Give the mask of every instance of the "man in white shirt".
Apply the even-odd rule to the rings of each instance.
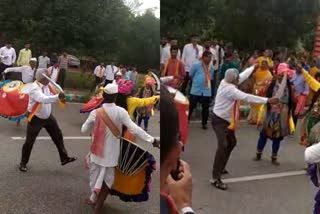
[[[223,64],[224,54],[224,50],[219,44],[218,40],[216,39],[215,38],[212,44],[212,48],[215,50],[217,57],[217,63],[215,65],[215,69],[216,71],[220,69],[221,65]]]
[[[170,50],[172,46],[176,46],[178,45],[178,41],[175,37],[171,37],[170,40],[170,42],[163,48],[161,57],[160,66],[160,71],[162,71],[164,66],[167,61],[171,57],[171,53]],[[178,50],[177,59],[180,60],[181,58],[181,54],[180,50]]]
[[[111,64],[107,66],[106,67],[106,72],[105,70],[106,75],[105,84],[112,83],[114,79],[115,73],[117,73],[119,70],[120,72],[119,68],[114,65],[114,62],[111,62]]]
[[[96,214],[102,208],[103,204],[111,189],[114,181],[114,168],[118,165],[118,161],[120,153],[120,140],[121,132],[123,125],[127,127],[129,132],[147,142],[151,143],[155,146],[159,146],[159,142],[135,124],[131,119],[127,111],[123,108],[116,105],[115,103],[118,93],[118,85],[112,83],[105,86],[103,95],[105,103],[98,109],[91,112],[88,118],[81,128],[82,133],[94,129],[94,136],[91,148],[87,158],[88,165],[90,169],[90,185],[92,194],[86,202],[94,207]]]
[[[22,82],[26,84],[29,83],[33,82],[35,79],[35,74],[37,62],[37,59],[35,58],[31,58],[29,64],[30,65],[24,65],[26,66],[8,68],[4,70],[3,74],[5,75],[9,73],[19,73],[21,74]],[[6,79],[11,79],[7,77],[6,77]]]
[[[52,80],[57,83],[58,81],[60,70],[58,60],[57,58],[54,58],[51,60],[52,66],[51,65],[48,69],[48,71],[51,77],[51,81]]]
[[[167,38],[163,36],[160,41],[160,63],[161,61],[162,53],[164,48],[167,44]]]
[[[96,85],[98,85],[103,82],[104,79],[106,75],[106,70],[104,66],[104,63],[102,62],[101,61],[100,65],[96,66],[94,70],[95,79]]]
[[[47,53],[45,50],[42,55],[38,57],[38,61],[39,63],[38,68],[48,68],[48,67],[50,64],[50,59],[47,55]]]
[[[228,69],[224,78],[221,82],[219,86],[215,100],[215,104],[213,109],[212,124],[214,131],[216,134],[218,143],[218,147],[216,153],[213,167],[212,178],[210,181],[215,187],[222,190],[226,190],[227,186],[221,180],[221,175],[228,172],[225,169],[226,166],[231,153],[236,144],[236,138],[234,128],[236,122],[236,118],[231,114],[234,112],[239,111],[238,107],[238,101],[244,101],[250,103],[264,104],[269,103],[274,104],[279,102],[279,98],[268,98],[256,96],[242,92],[237,87],[245,80],[256,70],[257,66],[251,66],[241,73],[236,69]],[[230,125],[233,124],[233,127]]]
[[[19,169],[23,172],[27,172],[27,164],[29,160],[33,146],[38,135],[42,128],[45,128],[48,133],[49,134],[58,150],[60,157],[61,165],[65,165],[76,160],[77,159],[73,157],[69,157],[67,152],[64,146],[63,136],[56,119],[52,114],[52,109],[51,104],[60,101],[65,103],[65,95],[61,93],[54,95],[50,92],[49,81],[44,76],[44,74],[50,76],[49,72],[45,69],[38,69],[36,75],[36,80],[33,84],[31,89],[29,93],[29,100],[28,109],[29,115],[28,119],[29,121],[27,127],[26,140],[23,146],[22,151],[22,156],[20,165]]]
[[[187,44],[184,46],[181,60],[185,66],[186,77],[181,89],[182,93],[186,93],[186,89],[188,85],[190,79],[189,76],[189,72],[194,62],[200,59],[201,59],[203,52],[203,47],[198,44],[199,40],[199,37],[196,35],[192,35],[191,38],[191,43]],[[191,80],[190,82],[190,86],[192,84]]]
[[[1,60],[0,69],[0,74],[2,74],[2,73],[6,68],[11,67],[12,67],[16,60],[16,53],[14,48],[12,48],[12,45],[9,41],[4,47],[0,48],[0,56]]]

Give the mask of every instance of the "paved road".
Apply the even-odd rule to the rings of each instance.
[[[25,136],[26,123],[24,121],[21,127],[16,127],[15,124],[2,119],[0,119],[0,166],[1,170],[0,177],[0,214],[84,214],[91,213],[91,209],[82,202],[90,193],[88,185],[88,173],[84,167],[83,157],[87,154],[89,148],[89,144],[88,140],[66,140],[65,145],[70,155],[76,155],[79,159],[77,162],[63,167],[60,165],[58,153],[53,143],[47,140],[38,140],[33,149],[29,165],[29,172],[23,174],[18,169],[18,164],[20,160],[23,141],[14,141],[10,137],[21,137]],[[159,214],[159,170],[154,175],[152,185],[152,192],[148,202],[140,203],[123,203],[118,198],[113,196],[108,198],[104,207],[104,213],[128,213],[139,214],[144,213]],[[60,110],[54,107],[54,113],[57,118],[65,137],[70,136],[83,136],[80,132],[80,127],[85,120],[87,115],[80,115],[79,110],[80,106],[76,104],[68,104],[65,110]],[[150,133],[155,136],[159,136],[159,118],[157,115],[151,119],[150,129]],[[159,161],[159,151],[146,143],[142,142],[140,144],[149,150]],[[45,131],[39,135],[48,136]]]
[[[209,181],[211,174],[212,165],[217,143],[214,133],[210,125],[208,130],[202,130],[199,123],[195,122],[190,124],[189,129],[189,140],[183,157],[191,166],[194,181],[193,196],[193,205],[197,214],[290,214],[305,214],[312,213],[313,199],[315,190],[306,175],[301,175],[251,181],[230,183],[229,190],[225,192],[217,189],[210,185]],[[282,144],[279,155],[280,166],[276,167],[270,164],[271,144],[267,144],[265,153],[261,162],[255,162],[251,160],[255,155],[258,133],[254,126],[247,125],[244,121],[237,131],[238,144],[233,152],[227,167],[230,173],[224,178],[240,178],[246,176],[260,175],[296,171],[302,171],[305,166],[303,158],[303,148],[297,144],[297,137],[291,137],[287,139]]]

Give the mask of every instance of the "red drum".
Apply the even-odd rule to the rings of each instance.
[[[171,87],[168,87],[169,92],[172,94],[174,94],[174,99],[178,113],[179,121],[179,125],[180,139],[184,146],[186,144],[188,133],[188,120],[189,106],[189,102],[187,98],[179,91]]]
[[[27,116],[27,110],[29,97],[28,94],[25,94],[21,92],[22,89],[24,85],[22,82],[18,81],[12,81],[7,83],[6,83],[1,87],[0,92],[0,116],[12,120],[19,120]]]

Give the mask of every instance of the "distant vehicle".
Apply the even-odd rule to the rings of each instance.
[[[67,57],[69,58],[69,66],[72,67],[80,67],[80,59],[79,59],[76,57],[72,55],[68,55]]]

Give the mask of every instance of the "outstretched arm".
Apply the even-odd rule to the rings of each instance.
[[[134,123],[131,119],[128,113],[123,109],[123,112],[121,114],[123,124],[127,127],[129,132],[143,140],[150,143],[153,143],[155,139],[141,128]]]
[[[242,72],[240,73],[239,78],[239,84],[243,83],[244,81],[248,79],[255,69],[255,65],[253,66],[252,66],[248,68],[247,68]]]

